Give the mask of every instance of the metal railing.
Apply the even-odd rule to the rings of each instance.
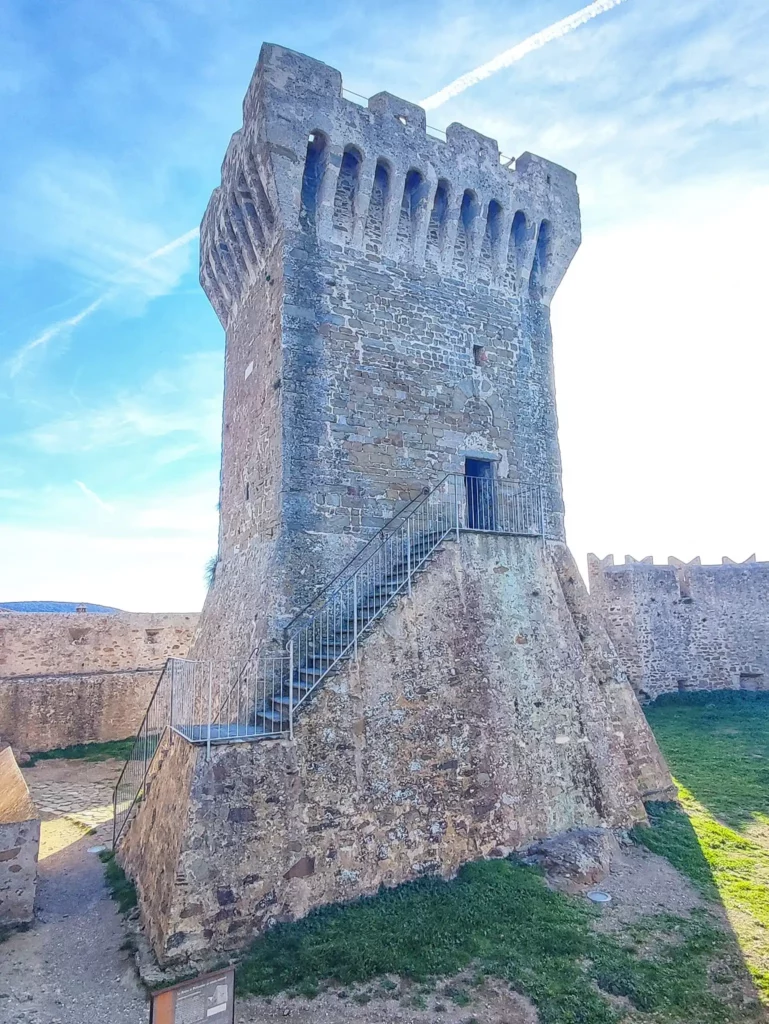
[[[165,665],[128,760],[116,785],[114,799],[114,843],[118,841],[132,812],[142,798],[152,764],[166,737],[178,735],[195,745],[234,742],[293,735],[295,714],[340,662],[357,654],[359,642],[399,595],[411,592],[414,579],[446,538],[458,538],[461,531],[537,536],[546,536],[545,490],[537,486],[522,486],[492,478],[448,474],[438,484],[407,503],[343,568],[284,629],[284,650],[255,649],[245,662],[206,662],[171,658]]]
[[[113,795],[113,846],[117,842],[134,808],[142,798],[147,775],[154,758],[167,735],[172,716],[173,674],[173,662],[170,658],[164,666],[128,758],[117,781]]]

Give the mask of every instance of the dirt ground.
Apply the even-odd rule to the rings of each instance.
[[[103,864],[89,849],[111,840],[111,791],[122,764],[115,762],[44,761],[23,772],[43,818],[35,924],[31,930],[13,935],[0,946],[0,1020],[5,1024],[82,1024],[93,1021],[108,1024],[146,1024],[149,1018],[148,1002],[137,978],[132,955],[120,948],[125,940],[124,926],[103,882]],[[96,834],[85,834],[95,826]]]
[[[287,1018],[295,1024],[343,1024],[350,1021],[359,1024],[428,1024],[471,1024],[537,1024],[538,1016],[534,1007],[523,997],[507,989],[503,983],[490,978],[480,989],[473,989],[472,1004],[459,1007],[441,993],[444,986],[439,984],[435,991],[421,995],[425,1007],[404,1006],[400,1000],[375,994],[369,1003],[361,1003],[344,991],[324,993],[313,1000],[278,998],[269,1003],[263,1000],[250,1000],[240,1003],[236,1010],[236,1024],[259,1024]],[[364,999],[369,991],[376,993],[381,987],[377,983],[361,987],[355,995]],[[404,1002],[411,998],[421,998],[417,986],[406,986],[400,990],[409,993]],[[459,977],[452,983],[467,985],[469,978]]]

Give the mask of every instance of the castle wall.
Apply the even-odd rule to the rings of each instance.
[[[579,210],[574,174],[528,152],[504,167],[495,141],[454,123],[443,141],[427,134],[423,109],[384,92],[363,107],[344,98],[338,71],[282,47],[265,45],[244,103],[243,127],[232,138],[222,168],[222,185],[215,190],[201,225],[201,281],[227,333],[219,559],[195,651],[197,658],[247,657],[257,639],[275,634],[403,503],[450,472],[463,472],[466,456],[492,459],[499,478],[546,488],[550,536],[563,539],[563,512],[548,305],[580,241]]]
[[[46,751],[84,743],[97,743],[123,739],[136,735],[157,684],[160,668],[136,671],[0,678],[0,736],[12,745],[16,752]]]
[[[636,732],[635,749],[645,749],[644,784],[657,794],[667,792],[672,782],[628,685],[616,671],[605,635],[592,638],[584,591],[576,588],[574,563],[560,545],[546,546],[536,539],[467,534],[437,555],[408,598],[401,598],[362,646],[359,657],[328,680],[296,721],[295,740],[216,746],[207,762],[204,748],[187,748],[193,761],[177,862],[168,863],[168,845],[155,823],[181,815],[171,813],[183,772],[160,770],[119,854],[139,888],[143,916],[160,958],[209,957],[240,947],[271,922],[299,917],[315,906],[356,897],[433,871],[450,877],[465,860],[503,854],[530,841],[578,825],[628,826],[644,817],[637,766],[628,764],[629,733]],[[163,904],[152,896],[156,886],[163,886]]]
[[[671,559],[669,565],[654,565],[650,559],[638,562],[628,558],[625,565],[614,565],[612,556],[601,560],[592,555],[588,559],[591,596],[602,614],[608,631],[636,692],[645,699],[667,692],[726,688],[769,689],[769,563],[750,562],[739,564],[704,565]]]
[[[148,707],[160,670],[168,657],[186,657],[198,622],[199,615],[122,613],[106,615],[86,613],[0,613],[0,735],[18,751],[43,751],[80,743],[101,742],[134,736]]]

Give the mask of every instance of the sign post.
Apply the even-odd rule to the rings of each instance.
[[[229,968],[207,974],[152,993],[150,1024],[234,1024],[234,968]]]

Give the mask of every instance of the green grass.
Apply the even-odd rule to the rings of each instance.
[[[722,902],[760,996],[769,1004],[769,779],[769,695],[726,691],[666,696],[646,708],[648,717],[678,785],[681,805],[650,804],[650,827],[635,828],[634,836],[654,852],[666,856],[676,868],[688,876],[708,899]]]
[[[105,866],[105,881],[112,897],[117,902],[120,912],[125,914],[137,906],[137,893],[134,885],[128,878],[116,859],[112,850],[104,850],[99,855],[100,859]]]
[[[477,983],[479,972],[495,976],[531,999],[538,1008],[540,1024],[614,1024],[629,1012],[609,1000],[604,993],[625,997],[643,1020],[680,1024],[716,1024],[750,1020],[752,1011],[738,1010],[710,992],[707,973],[712,960],[730,963],[730,939],[703,913],[688,919],[649,917],[637,923],[630,936],[610,937],[591,928],[597,913],[586,902],[550,891],[536,870],[508,861],[485,861],[466,865],[451,883],[433,877],[381,892],[371,899],[320,909],[299,921],[278,926],[255,942],[237,972],[240,993],[270,996],[280,992],[313,992],[329,982],[345,986],[363,985],[382,975],[398,975],[418,983],[437,978],[451,978],[471,968],[468,984]],[[462,1006],[472,1002],[471,988],[452,982],[445,995]]]
[[[769,694],[733,691],[665,695],[646,707],[647,718],[679,784],[687,790],[716,818],[733,829],[740,831],[760,825],[769,826]]]
[[[134,738],[130,737],[126,739],[99,743],[79,744],[47,751],[30,753],[30,759],[24,767],[30,767],[42,760],[59,759],[77,759],[93,762],[114,759],[126,761],[129,757],[134,743]]]

